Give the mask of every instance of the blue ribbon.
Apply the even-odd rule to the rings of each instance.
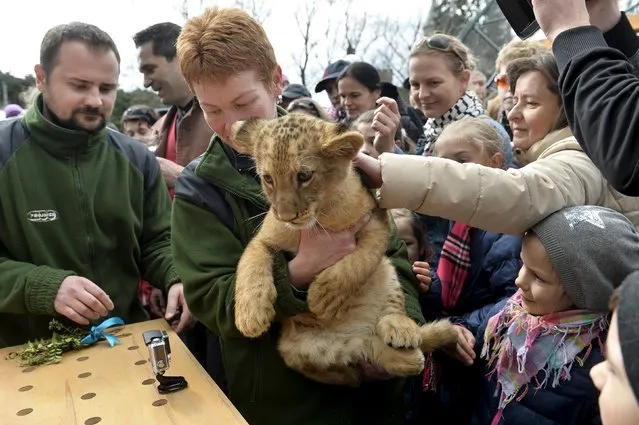
[[[97,343],[100,339],[104,338],[108,342],[111,347],[120,342],[119,338],[115,336],[105,332],[107,328],[120,325],[124,325],[124,321],[118,317],[113,317],[106,320],[97,326],[93,326],[90,331],[90,334],[81,340],[81,344],[86,346],[91,345]]]

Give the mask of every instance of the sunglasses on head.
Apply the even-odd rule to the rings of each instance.
[[[430,49],[439,51],[444,52],[448,52],[454,54],[458,58],[465,64],[465,60],[461,57],[459,53],[454,50],[451,46],[451,38],[440,34],[437,34],[426,38],[423,43]]]

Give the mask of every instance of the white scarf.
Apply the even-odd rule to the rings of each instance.
[[[451,108],[440,117],[436,118],[429,118],[424,126],[424,138],[419,140],[417,152],[420,152],[421,145],[423,148],[423,156],[431,156],[434,143],[441,133],[445,126],[466,116],[477,117],[485,114],[483,107],[473,91],[467,91]]]

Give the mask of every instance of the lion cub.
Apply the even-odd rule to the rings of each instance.
[[[323,383],[357,386],[361,382],[359,363],[368,361],[394,375],[407,376],[418,374],[424,367],[423,351],[430,351],[455,344],[456,335],[449,321],[440,321],[420,327],[405,314],[403,293],[394,268],[385,254],[390,236],[390,220],[387,211],[379,209],[373,196],[362,184],[351,163],[364,143],[360,133],[347,131],[341,126],[300,114],[290,114],[275,120],[253,119],[235,124],[232,129],[233,144],[252,154],[265,193],[272,204],[260,230],[248,245],[237,267],[235,294],[235,325],[246,337],[258,337],[268,329],[275,316],[276,288],[273,275],[273,254],[279,251],[295,252],[298,248],[301,229],[310,228],[319,232],[344,230],[370,212],[372,218],[357,235],[357,245],[353,252],[319,274],[309,286],[307,300],[310,312],[283,319],[278,348],[287,365],[308,377]]]

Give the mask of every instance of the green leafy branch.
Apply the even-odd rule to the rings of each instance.
[[[6,359],[18,359],[22,367],[59,363],[61,361],[63,353],[81,349],[86,347],[80,343],[87,331],[81,328],[69,328],[54,319],[49,323],[49,328],[52,332],[52,337],[49,339],[42,339],[34,341],[29,341],[23,349],[9,354]]]

